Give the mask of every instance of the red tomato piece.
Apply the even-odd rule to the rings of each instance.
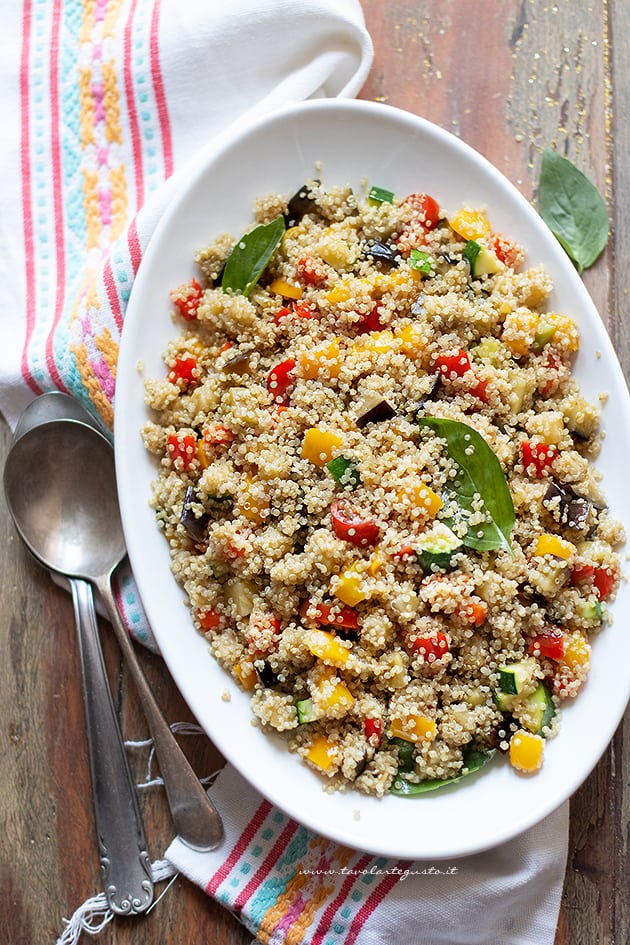
[[[455,349],[439,353],[434,358],[434,362],[441,376],[446,379],[451,379],[455,377],[461,377],[471,369],[470,357],[466,351],[459,349]]]
[[[484,404],[488,404],[488,394],[487,390],[488,386],[488,380],[484,379],[476,378],[476,382],[469,388],[469,392]]]
[[[168,381],[183,388],[188,387],[189,385],[198,381],[200,376],[200,371],[197,360],[192,355],[185,355],[176,358],[168,373],[167,377]]]
[[[378,744],[381,739],[383,727],[382,721],[379,719],[366,718],[364,722],[364,733],[367,740],[371,742],[374,740],[374,743]]]
[[[616,575],[613,569],[605,567],[598,567],[594,570],[593,581],[599,599],[603,600],[610,596],[616,582]]]
[[[193,434],[181,433],[170,434],[167,443],[167,449],[169,457],[174,465],[176,464],[185,470],[189,469],[195,460],[197,455],[197,442],[196,438]]]
[[[565,639],[561,628],[551,627],[546,629],[532,639],[529,645],[529,654],[538,657],[543,657],[555,660],[560,660],[564,657],[565,649]]]
[[[319,285],[326,281],[327,277],[326,273],[322,265],[322,261],[314,256],[307,255],[298,259],[297,266],[297,272],[301,280],[310,285]]]
[[[320,603],[313,606],[309,601],[305,601],[300,608],[300,614],[303,618],[310,619],[323,626],[332,626],[346,629],[355,630],[359,628],[359,624],[358,613],[354,608],[346,606],[340,606],[330,603]]]
[[[186,320],[194,320],[197,316],[199,306],[203,293],[201,286],[194,278],[191,281],[180,286],[170,293],[171,300],[178,310],[179,314]]]
[[[380,525],[372,518],[362,518],[342,500],[336,500],[331,506],[331,516],[333,531],[341,539],[360,546],[374,545],[377,541],[380,534]]]
[[[499,261],[508,267],[514,269],[521,260],[522,253],[515,241],[501,233],[492,233],[490,239],[490,247],[494,252]]]
[[[213,423],[203,429],[202,438],[204,443],[210,445],[224,445],[233,442],[237,435],[231,429],[224,425],[219,423]]]
[[[361,320],[357,323],[356,328],[357,334],[364,334],[370,332],[383,330],[384,326],[380,320],[380,309],[377,303],[375,304],[370,311],[370,312],[362,316]]]
[[[413,653],[424,656],[425,662],[432,663],[440,659],[449,652],[450,646],[448,637],[443,632],[438,631],[424,636],[418,636],[411,640],[410,647]]]
[[[459,616],[472,625],[478,627],[483,625],[487,617],[487,607],[486,602],[473,595],[466,600],[461,609],[457,612]]]
[[[288,392],[295,380],[293,372],[297,362],[293,359],[287,359],[271,369],[267,376],[267,388],[276,403],[286,403],[288,400]]]
[[[217,629],[221,626],[223,619],[221,614],[217,611],[211,608],[209,608],[198,612],[197,616],[201,629],[206,632]]]
[[[587,562],[578,562],[571,568],[570,581],[571,585],[575,586],[589,582],[594,577],[595,569],[594,565]]]
[[[431,230],[436,227],[440,219],[441,214],[439,205],[436,200],[426,193],[414,193],[405,198],[403,204],[411,204],[417,212],[420,221],[426,230]]]
[[[525,471],[529,475],[535,478],[541,478],[550,467],[558,454],[558,449],[552,444],[546,444],[542,442],[530,441],[524,441],[521,445],[521,456]]]

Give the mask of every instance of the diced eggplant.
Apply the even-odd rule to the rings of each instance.
[[[306,214],[313,212],[317,205],[316,199],[313,195],[313,189],[320,181],[315,181],[310,184],[306,183],[290,198],[284,216],[285,222],[287,227],[292,227],[299,223]]]
[[[182,512],[179,520],[185,529],[189,537],[196,542],[200,542],[204,539],[207,525],[210,517],[207,513],[203,513],[199,516],[194,513],[193,506],[199,502],[194,486],[189,485],[186,490]]]
[[[388,401],[376,394],[369,394],[364,398],[359,407],[356,419],[357,427],[362,428],[372,422],[381,422],[390,419],[395,416],[395,411]]]
[[[547,489],[543,502],[552,514],[556,521],[571,528],[580,529],[586,524],[593,506],[590,500],[576,493],[569,487],[563,486],[553,480]]]
[[[414,419],[418,419],[425,414],[427,406],[433,401],[436,392],[440,384],[440,374],[435,374],[432,378],[431,387],[420,399],[409,404],[407,411]]]
[[[260,668],[256,667],[256,671],[261,682],[266,688],[272,688],[278,684],[279,680],[277,675],[266,660]]]
[[[394,267],[398,267],[400,260],[400,255],[398,250],[395,246],[376,240],[370,240],[363,249],[362,254],[378,262],[382,262]]]
[[[223,368],[224,373],[235,375],[243,375],[249,373],[251,368],[251,358],[253,351],[252,349],[247,349],[239,352],[224,363]]]

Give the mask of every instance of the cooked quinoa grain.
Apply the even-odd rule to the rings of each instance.
[[[507,235],[495,233],[486,211],[464,206],[448,220],[434,199],[424,194],[388,199],[387,192],[325,187],[312,180],[291,197],[274,193],[256,201],[254,229],[238,240],[226,233],[196,253],[199,276],[171,292],[178,334],[164,354],[165,374],[146,382],[146,403],[155,412],[143,440],[160,465],[151,503],[171,551],[173,574],[186,593],[195,626],[207,638],[212,654],[250,695],[255,722],[285,735],[288,747],[322,775],[329,790],[353,787],[368,794],[415,793],[473,771],[496,750],[508,753],[515,770],[530,773],[541,767],[543,740],[557,732],[561,702],[576,695],[589,672],[591,639],[607,622],[607,604],[619,586],[622,528],[608,512],[593,460],[599,448],[599,409],[583,399],[571,371],[580,336],[572,315],[547,309],[552,283],[542,266],[526,268],[524,250]]]

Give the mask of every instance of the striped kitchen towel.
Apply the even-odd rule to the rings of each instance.
[[[260,796],[230,765],[220,774],[210,792],[225,821],[226,839],[219,849],[211,853],[196,853],[176,839],[166,852],[166,860],[233,912],[262,945],[523,945],[553,945],[567,853],[568,804],[522,835],[485,853],[444,862],[390,860],[331,843],[290,818]]]
[[[125,309],[142,254],[180,174],[217,134],[247,115],[315,95],[350,96],[359,92],[371,64],[372,48],[358,0],[229,0],[25,0],[0,5],[3,50],[0,67],[4,140],[0,155],[3,212],[0,216],[0,271],[4,294],[0,317],[0,408],[11,425],[34,394],[54,389],[70,392],[111,428],[118,345]]]

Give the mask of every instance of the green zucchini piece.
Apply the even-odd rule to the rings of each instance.
[[[469,240],[466,244],[463,251],[463,256],[469,263],[472,277],[477,277],[494,274],[502,270],[503,266],[493,251],[487,247],[473,240]]]
[[[550,724],[555,714],[555,707],[550,692],[544,683],[540,682],[534,691],[527,696],[523,697],[516,694],[510,694],[496,690],[493,695],[495,703],[502,712],[512,715],[517,722],[535,734],[540,734],[544,728]]]
[[[375,203],[392,203],[394,198],[394,193],[387,189],[376,186],[372,186],[368,195],[368,200]]]
[[[434,779],[427,780],[417,783],[410,782],[403,777],[397,776],[394,780],[389,792],[395,796],[404,797],[416,796],[427,793],[460,781],[469,775],[479,770],[487,764],[495,754],[495,749],[484,751],[476,749],[470,749],[463,753],[464,766],[458,775],[444,780]]]
[[[504,665],[498,668],[499,678],[499,689],[502,693],[510,695],[516,695],[521,693],[532,681],[537,665],[535,659],[528,658],[519,662]]]
[[[423,570],[448,570],[454,566],[453,557],[463,550],[463,542],[448,526],[441,522],[437,522],[419,538],[415,552],[417,560]]]
[[[301,724],[305,724],[316,720],[316,715],[311,697],[297,702],[296,706],[298,721]]]

